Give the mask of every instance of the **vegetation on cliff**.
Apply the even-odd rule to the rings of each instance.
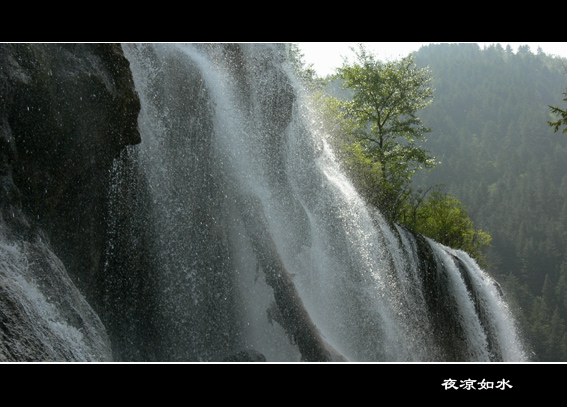
[[[402,211],[396,221],[409,225],[412,229],[450,246],[460,246],[486,264],[490,272],[503,285],[532,350],[533,361],[567,361],[567,234],[567,206],[565,202],[567,187],[567,175],[564,164],[567,159],[567,139],[553,134],[566,132],[564,98],[567,81],[564,59],[522,46],[516,50],[496,44],[482,49],[476,44],[433,44],[422,48],[413,55],[416,66],[429,69],[436,94],[432,104],[417,115],[430,129],[426,146],[440,161],[434,171],[416,173]],[[373,201],[380,169],[361,147],[351,143],[337,148],[352,179],[362,193]],[[325,92],[339,93],[337,77],[329,77],[315,98],[328,133],[349,134],[335,106],[321,102],[326,100]]]
[[[490,244],[491,238],[488,233],[475,227],[465,207],[456,197],[444,192],[442,186],[431,188],[416,188],[413,184],[414,175],[422,170],[432,171],[438,163],[436,159],[425,146],[426,139],[425,135],[431,131],[418,116],[419,112],[429,106],[433,101],[434,90],[431,86],[431,73],[428,69],[417,67],[412,54],[397,61],[381,62],[361,45],[356,54],[357,60],[338,69],[336,75],[321,80],[316,77],[310,67],[305,67],[299,50],[292,48],[294,65],[310,91],[310,98],[322,130],[327,134],[344,169],[357,189],[369,205],[376,207],[391,221],[405,226],[416,233],[422,234],[448,246],[466,251],[480,263],[485,264],[483,249]]]

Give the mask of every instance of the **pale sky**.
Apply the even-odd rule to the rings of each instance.
[[[299,42],[298,45],[304,55],[304,59],[307,64],[313,64],[313,68],[317,71],[318,75],[323,76],[334,73],[334,69],[342,66],[344,56],[351,60],[353,56],[350,47],[357,47],[358,43],[350,42]],[[421,46],[429,44],[431,42],[364,42],[366,48],[382,60],[393,59],[398,59],[406,56],[410,53],[418,50]],[[532,52],[536,54],[538,47],[541,47],[544,53],[563,57],[567,59],[567,42],[480,42],[478,43],[481,48],[498,43],[504,48],[509,44],[515,53],[520,45],[529,45]]]

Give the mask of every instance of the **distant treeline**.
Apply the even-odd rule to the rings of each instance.
[[[524,46],[516,50],[498,44],[482,49],[477,44],[433,44],[421,48],[415,55],[416,64],[423,67],[428,66],[433,76],[434,102],[420,113],[420,119],[433,130],[428,136],[427,147],[441,163],[430,173],[417,174],[413,182],[420,187],[444,184],[448,193],[458,198],[466,208],[474,224],[492,235],[492,243],[487,253],[488,271],[502,283],[532,350],[532,361],[567,361],[567,134],[553,131],[548,122],[556,119],[549,106],[564,106],[564,93],[567,88],[567,61]]]

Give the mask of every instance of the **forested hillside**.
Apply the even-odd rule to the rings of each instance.
[[[445,184],[446,191],[459,199],[466,207],[476,226],[490,233],[493,239],[487,254],[490,272],[501,282],[511,302],[515,305],[518,316],[532,349],[534,361],[567,361],[567,134],[553,131],[547,122],[557,118],[550,113],[549,105],[564,107],[563,94],[567,88],[567,61],[524,46],[517,50],[505,49],[498,44],[484,49],[475,44],[434,44],[420,49],[414,56],[417,66],[428,66],[433,75],[434,103],[420,113],[421,120],[433,131],[428,135],[427,148],[441,162],[434,171],[417,175],[414,181],[418,187]]]

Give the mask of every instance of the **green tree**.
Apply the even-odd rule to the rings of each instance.
[[[549,106],[552,114],[553,114],[559,117],[556,121],[548,121],[549,125],[554,128],[554,132],[557,132],[562,125],[563,129],[562,133],[567,133],[567,109],[561,109],[556,106]],[[563,101],[567,102],[567,96],[567,92],[562,93],[566,96]]]
[[[361,143],[350,136],[353,132],[352,122],[346,119],[341,113],[340,100],[322,91],[314,91],[309,99],[312,113],[316,119],[314,123],[318,125],[318,130],[326,135],[342,169],[347,175],[358,192],[369,203],[376,206],[380,192],[379,184],[382,174],[381,166],[368,155]]]
[[[457,198],[442,192],[438,187],[427,196],[427,193],[413,193],[412,199],[408,200],[403,213],[400,217],[400,221],[414,231],[429,237],[444,245],[467,252],[481,265],[486,266],[486,260],[483,254],[484,248],[490,245],[492,238],[487,232],[475,228],[465,208]]]
[[[357,190],[371,206],[379,208],[391,221],[403,224],[414,232],[423,234],[448,246],[466,251],[481,264],[485,264],[482,249],[490,244],[491,238],[487,233],[474,228],[465,208],[456,198],[440,192],[439,187],[435,192],[416,190],[409,183],[418,163],[408,172],[409,163],[389,162],[385,165],[377,156],[375,143],[367,140],[371,133],[361,133],[361,122],[348,113],[350,106],[348,102],[354,93],[352,88],[345,87],[352,92],[337,97],[336,83],[345,81],[344,77],[339,77],[325,89],[336,96],[334,97],[323,91],[315,91],[310,94],[310,107],[316,118],[313,122],[319,124],[319,131],[326,135],[336,154],[343,169]],[[403,147],[416,141],[407,142],[403,135],[398,135],[396,142],[404,143]],[[371,128],[374,123],[367,123],[367,128]],[[383,127],[394,125],[381,123]],[[381,133],[385,138],[392,135]],[[418,121],[416,128],[423,125]],[[397,117],[398,122],[405,119]],[[429,154],[423,149],[424,155]]]
[[[343,80],[343,86],[352,91],[352,98],[338,101],[342,114],[350,124],[351,136],[368,159],[379,164],[381,170],[379,182],[381,194],[378,198],[378,205],[389,218],[395,220],[416,170],[426,168],[431,169],[436,165],[435,160],[418,142],[425,141],[425,134],[430,131],[415,114],[420,110],[428,106],[432,100],[433,90],[429,85],[431,78],[429,70],[415,67],[412,55],[395,61],[382,62],[360,45],[355,53],[357,60],[352,64],[345,63],[337,72],[337,76]]]

